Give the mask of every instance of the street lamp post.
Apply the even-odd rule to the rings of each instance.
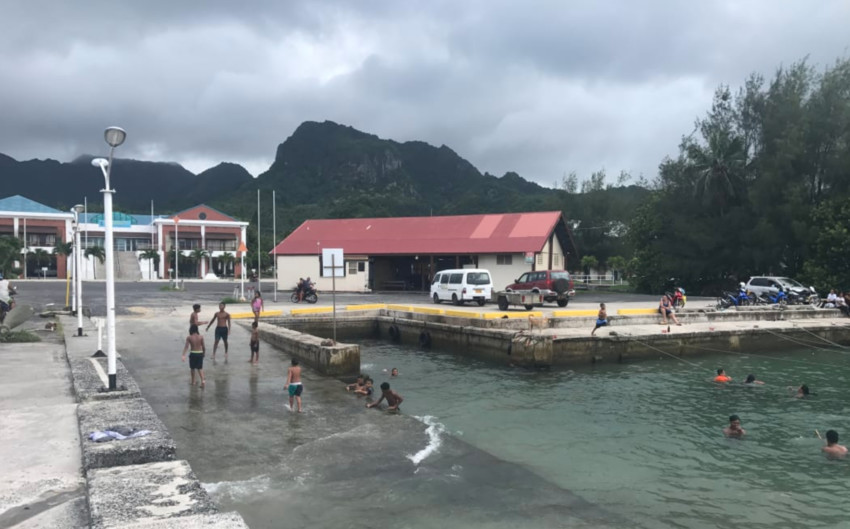
[[[110,187],[110,180],[114,150],[123,143],[126,137],[126,132],[118,127],[109,127],[104,132],[105,141],[111,146],[108,160],[101,158],[92,159],[92,164],[101,168],[105,181],[105,187],[102,191],[104,200],[104,212],[106,287],[107,352],[108,366],[108,390],[117,390],[117,383],[115,313],[114,261],[113,224],[112,195],[115,191]]]
[[[174,288],[179,289],[179,256],[180,252],[179,243],[179,217],[175,216],[174,218],[175,234],[175,280]]]
[[[73,252],[74,268],[75,304],[77,315],[78,328],[77,333],[78,336],[83,336],[82,289],[82,251],[80,247],[79,215],[84,209],[83,205],[77,204],[72,209],[74,216],[74,231]]]

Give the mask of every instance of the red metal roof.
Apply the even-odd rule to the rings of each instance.
[[[359,255],[436,254],[470,254],[536,252],[541,250],[561,217],[561,212],[543,212],[448,216],[306,220],[272,251],[280,255],[316,255],[324,248],[342,248],[346,254]]]

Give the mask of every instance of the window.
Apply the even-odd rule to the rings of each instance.
[[[358,263],[355,261],[348,261],[348,274],[356,274],[358,270]]]
[[[440,283],[444,285],[447,285],[449,282],[449,274],[442,274],[441,276]]]
[[[488,273],[484,272],[471,272],[467,274],[467,283],[470,285],[486,285],[490,284],[490,277]]]
[[[460,284],[462,283],[463,273],[452,273],[454,274],[450,274],[449,283],[452,284]]]
[[[357,264],[357,268],[358,272],[365,272],[366,263],[363,261],[359,261]]]
[[[543,260],[544,258],[543,254],[538,254],[537,257],[537,264],[538,266],[542,266],[544,264]]]
[[[497,255],[496,258],[496,264],[499,265],[511,265],[512,263],[512,255],[510,254],[504,254],[502,255]]]
[[[519,283],[524,283],[530,281],[530,273],[523,273],[517,281]]]
[[[560,254],[553,254],[553,266],[556,267],[560,267]]]

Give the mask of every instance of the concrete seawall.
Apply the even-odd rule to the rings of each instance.
[[[337,314],[337,336],[348,340],[383,339],[428,349],[432,347],[500,363],[532,367],[565,366],[601,362],[618,362],[626,359],[657,358],[660,351],[678,356],[696,355],[711,349],[735,351],[760,349],[765,350],[799,348],[808,340],[826,340],[838,343],[850,343],[850,328],[839,311],[807,308],[791,308],[784,310],[757,307],[738,310],[717,311],[704,309],[679,312],[678,316],[684,327],[673,326],[669,334],[659,324],[659,315],[651,311],[635,315],[609,317],[610,326],[604,328],[594,337],[589,336],[596,317],[579,316],[575,317],[529,318],[519,313],[510,318],[481,318],[478,312],[464,318],[464,311],[446,311],[452,315],[431,313],[428,309],[380,309],[350,313],[342,312]],[[296,331],[301,335],[331,336],[331,322],[329,314],[310,314],[303,316],[278,318],[272,321],[280,327]],[[812,333],[818,334],[823,338],[812,338]]]
[[[139,388],[119,358],[117,366],[118,391],[107,392],[107,358],[91,358],[96,349],[96,330],[88,321],[83,338],[75,336],[76,320],[69,317],[59,317],[65,340],[65,351],[71,374],[73,391],[78,401],[77,414],[84,474],[87,485],[87,496],[92,528],[131,528],[138,529],[202,527],[206,528],[243,529],[248,527],[237,513],[219,513],[216,506],[195,476],[187,462],[176,459],[176,447],[169,432],[140,394]],[[148,435],[123,440],[97,443],[88,438],[92,431],[113,430],[117,428],[151,431]]]
[[[354,344],[331,343],[326,339],[278,326],[270,326],[264,325],[258,328],[261,339],[297,358],[306,365],[316,370],[323,375],[336,376],[349,376],[358,374],[360,370],[360,347]],[[241,323],[246,329],[250,329],[250,325]]]

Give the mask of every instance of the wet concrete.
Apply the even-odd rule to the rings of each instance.
[[[428,424],[414,418],[365,409],[365,400],[344,391],[343,381],[321,376],[307,367],[303,370],[305,414],[289,412],[283,383],[290,356],[262,343],[259,367],[249,364],[248,333],[234,324],[229,357],[225,363],[221,346],[215,362],[210,358],[212,331],[206,333],[208,355],[205,361],[206,388],[189,387],[189,369],[180,359],[188,313],[182,310],[169,315],[118,320],[123,339],[118,349],[145,397],[174,436],[178,456],[188,461],[222,509],[237,509],[252,528],[291,526],[517,527],[606,526],[628,527],[629,523],[548,482],[520,465],[502,461],[444,433],[435,437]],[[416,463],[411,459],[430,447],[434,450]]]
[[[42,343],[0,344],[0,364],[4,365],[0,373],[0,475],[4,476],[0,484],[0,527],[80,527],[80,522],[87,523],[88,513],[85,502],[77,501],[85,497],[85,492],[76,416],[77,405],[72,395],[64,349],[60,344]]]

